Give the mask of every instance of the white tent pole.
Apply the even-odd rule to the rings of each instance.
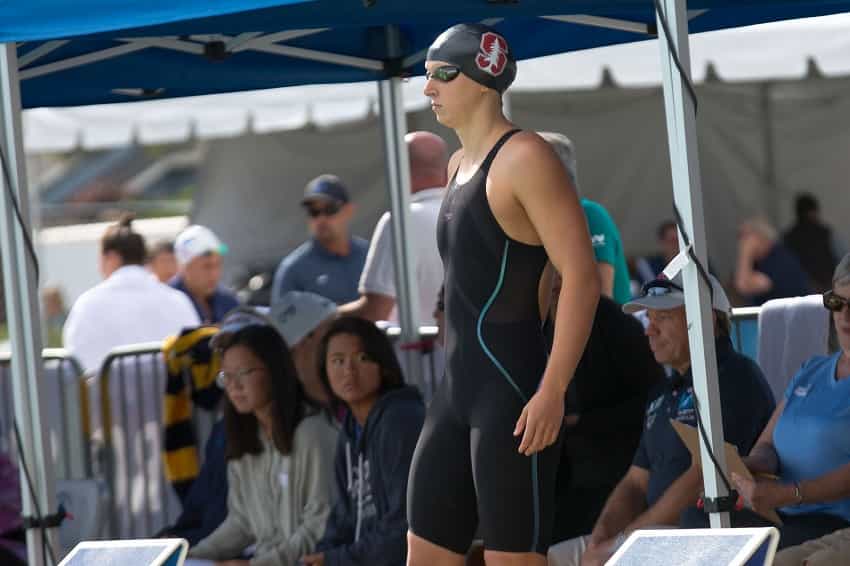
[[[680,75],[665,37],[662,14],[658,14],[659,45],[661,53],[662,75],[674,195],[674,202],[681,214],[683,224],[699,261],[707,268],[707,252],[696,131],[695,108],[685,85],[685,80],[690,77],[690,60],[685,0],[661,0],[672,40],[687,78]],[[689,262],[682,269],[685,297],[694,391],[697,398],[705,431],[719,466],[726,470],[714,337],[711,301],[707,284],[699,275],[696,264]],[[727,494],[709,455],[709,447],[700,439],[701,458],[706,500]],[[710,517],[711,527],[729,527],[729,513],[711,513]],[[680,232],[680,248],[685,250]]]
[[[0,146],[4,154],[11,187],[7,186],[6,176],[0,172],[0,254],[2,258],[4,291],[12,355],[11,363],[14,397],[15,419],[19,426],[22,446],[19,462],[27,464],[32,480],[36,502],[32,501],[23,464],[21,467],[22,510],[24,517],[35,517],[37,509],[44,516],[57,512],[53,470],[48,464],[46,438],[41,426],[46,419],[39,393],[40,377],[42,372],[40,324],[38,302],[38,292],[34,266],[25,241],[25,230],[32,234],[28,220],[30,207],[26,179],[21,124],[21,105],[16,48],[14,44],[2,44],[0,48],[0,124],[2,135]],[[38,565],[47,563],[43,554],[41,531],[29,528],[26,533],[29,564]],[[22,227],[16,218],[10,193],[14,194],[26,226]],[[48,532],[48,543],[55,548],[55,529]]]
[[[411,185],[408,153],[404,137],[407,130],[400,79],[394,77],[379,82],[379,100],[385,150],[389,196],[391,205],[391,224],[396,285],[396,305],[401,331],[401,344],[420,342],[418,286],[415,276],[411,245],[411,235],[409,231],[409,220]],[[420,353],[416,350],[408,350],[405,356],[408,381],[424,389]],[[400,40],[397,27],[389,26],[387,31],[389,57],[400,56]]]

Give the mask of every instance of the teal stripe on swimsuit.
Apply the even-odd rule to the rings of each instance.
[[[487,356],[517,393],[525,404],[529,401],[507,371],[487,346],[482,336],[482,325],[487,313],[496,299],[503,286],[510,242],[506,239],[502,258],[499,276],[496,287],[481,312],[477,324],[477,335],[479,343]],[[539,490],[537,469],[538,465],[538,454],[532,454],[531,459],[532,483],[534,515],[533,519],[534,525],[531,552],[535,552],[538,543],[540,523],[539,496]]]

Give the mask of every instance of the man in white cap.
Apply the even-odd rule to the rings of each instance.
[[[239,305],[234,294],[220,286],[222,256],[227,253],[227,248],[210,229],[199,225],[193,225],[180,232],[174,244],[174,251],[179,267],[179,274],[169,283],[172,287],[185,293],[191,300],[202,322],[206,324],[218,324],[226,313]]]
[[[701,466],[692,464],[689,452],[672,427],[670,419],[696,427],[698,407],[692,383],[691,364],[683,290],[680,282],[657,278],[645,285],[640,296],[622,306],[626,314],[647,310],[649,324],[645,330],[656,361],[672,368],[672,376],[650,392],[642,436],[631,466],[609,497],[590,535],[565,541],[550,547],[548,557],[549,566],[579,565],[590,566],[603,564],[631,532],[638,529],[679,525],[682,512],[696,504],[702,485]],[[714,276],[710,275],[719,389],[725,440],[737,447],[739,454],[748,454],[772,414],[775,404],[771,391],[761,371],[753,361],[734,351],[729,335],[731,306],[723,289]]]

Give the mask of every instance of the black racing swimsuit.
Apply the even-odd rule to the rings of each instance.
[[[445,270],[446,376],[431,405],[413,458],[408,493],[409,526],[414,534],[459,554],[466,554],[477,528],[488,551],[546,553],[552,527],[555,478],[560,450],[558,443],[530,457],[517,453],[521,439],[512,434],[524,405],[536,391],[546,365],[547,357],[538,304],[538,285],[548,257],[542,246],[531,246],[512,239],[502,229],[491,211],[486,194],[486,182],[492,161],[504,143],[519,130],[506,133],[492,149],[473,177],[462,185],[453,177],[441,209],[437,227],[438,244]]]

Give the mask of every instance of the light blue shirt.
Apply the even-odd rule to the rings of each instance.
[[[816,356],[805,362],[785,391],[785,408],[775,427],[773,440],[780,464],[780,476],[783,482],[801,481],[815,479],[850,463],[850,377],[836,381],[836,368],[840,353],[829,356]],[[791,515],[818,513],[835,515],[850,521],[850,497],[836,502],[810,504],[781,508],[782,512]]]

